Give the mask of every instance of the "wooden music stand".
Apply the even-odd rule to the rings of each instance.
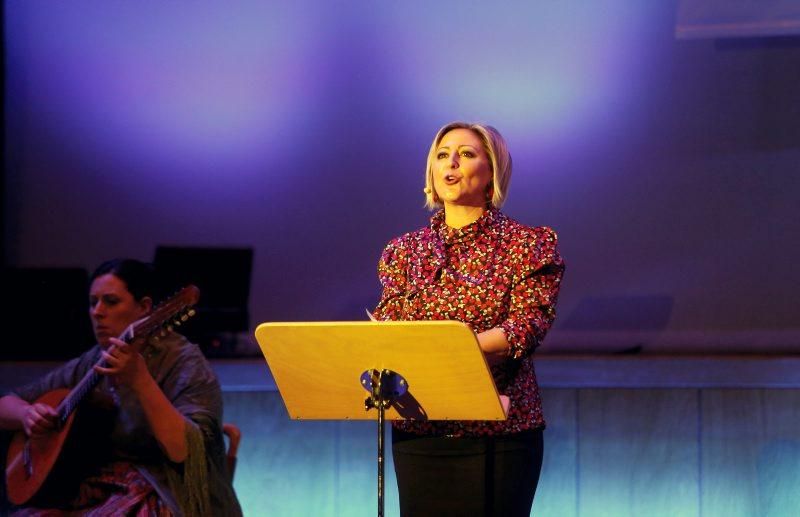
[[[326,420],[378,420],[378,516],[383,517],[384,419],[471,420],[504,420],[506,416],[487,363],[472,331],[463,323],[452,321],[389,322],[331,322],[263,323],[257,327],[255,334],[291,418]]]

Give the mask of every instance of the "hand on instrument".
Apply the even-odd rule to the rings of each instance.
[[[144,359],[141,354],[132,349],[130,345],[116,338],[110,338],[109,342],[112,346],[102,351],[102,356],[105,361],[106,365],[102,367],[98,366],[93,367],[97,373],[104,375],[109,376],[116,385],[126,385],[136,390],[146,375],[149,375]]]
[[[22,422],[25,433],[29,436],[34,437],[41,436],[57,428],[58,414],[56,410],[47,404],[41,403],[35,403],[28,406],[25,411],[23,417]]]

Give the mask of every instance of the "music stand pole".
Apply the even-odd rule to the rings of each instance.
[[[385,414],[385,408],[383,403],[380,403],[378,409],[378,517],[383,517],[384,513],[384,448],[385,426],[385,422],[384,418]]]
[[[361,384],[370,394],[365,400],[365,410],[377,409],[378,415],[378,517],[384,517],[384,477],[385,453],[384,448],[385,426],[385,410],[399,397],[406,393],[408,385],[405,379],[395,372],[386,369],[380,370],[372,369],[361,373]]]

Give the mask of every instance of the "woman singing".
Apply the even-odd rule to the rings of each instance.
[[[506,421],[398,421],[392,429],[393,455],[399,491],[402,516],[529,516],[542,464],[544,419],[534,368],[533,350],[542,342],[555,317],[555,305],[565,264],[558,253],[556,233],[548,227],[526,227],[498,211],[506,197],[513,163],[503,138],[492,126],[454,122],[439,129],[429,150],[426,173],[426,207],[439,210],[431,217],[430,225],[392,240],[383,251],[378,268],[383,293],[373,316],[381,320],[459,320],[471,327],[488,362],[499,392],[510,399],[509,413]]]

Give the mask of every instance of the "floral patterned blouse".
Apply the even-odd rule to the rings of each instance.
[[[500,435],[544,427],[541,400],[534,369],[533,350],[540,344],[554,319],[556,301],[565,264],[557,251],[557,237],[552,229],[545,227],[526,227],[491,207],[473,224],[457,229],[445,225],[443,209],[434,215],[429,226],[394,239],[384,248],[377,270],[384,291],[373,315],[380,320],[457,320],[466,323],[477,333],[498,327],[503,330],[510,345],[509,358],[491,368],[498,391],[511,399],[508,419],[504,421],[398,421],[393,424],[403,431],[426,435],[471,436]]]

